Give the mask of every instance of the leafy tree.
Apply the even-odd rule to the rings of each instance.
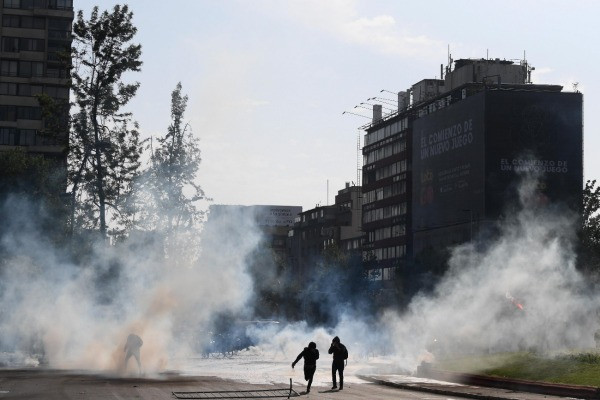
[[[141,45],[130,43],[138,30],[132,23],[132,14],[126,5],[116,5],[111,12],[100,12],[95,6],[88,21],[80,10],[73,27],[74,43],[72,50],[73,65],[72,74],[72,86],[78,111],[74,115],[70,134],[69,177],[74,210],[79,227],[90,229],[99,229],[101,236],[106,238],[109,221],[117,224],[113,233],[122,233],[131,223],[132,210],[128,206],[127,199],[133,188],[132,181],[137,176],[140,163],[139,158],[142,150],[136,123],[132,121],[132,115],[121,110],[137,92],[140,83],[124,83],[123,76],[126,72],[141,70]]]
[[[596,185],[596,180],[588,180],[583,191],[582,225],[581,230],[579,235],[580,239],[579,262],[580,269],[596,275],[600,275],[600,187]]]
[[[0,220],[5,222],[0,224],[0,234],[16,228],[6,223],[10,218],[8,214],[15,215],[15,207],[30,207],[23,213],[31,220],[35,220],[39,229],[44,230],[45,236],[58,243],[64,239],[66,229],[64,221],[67,210],[64,197],[65,189],[64,181],[65,175],[65,165],[58,160],[35,154],[31,154],[19,148],[0,152],[0,170],[2,174],[0,178]]]
[[[145,210],[145,215],[141,218],[146,229],[153,229],[164,233],[165,245],[169,252],[178,254],[195,247],[185,243],[189,240],[196,240],[198,224],[203,220],[204,211],[199,208],[199,201],[208,200],[202,188],[197,183],[199,165],[201,161],[199,141],[193,134],[189,123],[184,123],[184,117],[187,106],[188,96],[182,94],[182,86],[179,82],[171,95],[171,122],[168,127],[165,135],[156,139],[156,147],[152,142],[151,153],[151,163],[142,180],[141,185],[147,194]]]

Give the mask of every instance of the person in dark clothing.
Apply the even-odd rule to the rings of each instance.
[[[332,390],[337,388],[336,379],[336,371],[339,372],[339,379],[340,383],[339,390],[343,390],[343,378],[344,362],[348,357],[348,353],[346,348],[340,341],[339,337],[335,336],[328,351],[329,354],[333,354],[332,371],[332,377],[333,385]]]
[[[139,336],[132,333],[128,336],[127,341],[124,348],[124,352],[126,352],[126,356],[124,362],[124,368],[126,369],[129,358],[133,356],[136,360],[138,367],[138,371],[141,376],[140,349],[143,344],[142,340]]]
[[[310,393],[310,388],[312,383],[314,374],[316,370],[316,360],[319,359],[319,352],[314,342],[310,342],[308,346],[298,355],[296,359],[292,364],[292,368],[294,368],[296,363],[302,358],[304,358],[304,370],[305,380],[308,381],[306,393]]]

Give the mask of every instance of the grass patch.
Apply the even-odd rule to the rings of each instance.
[[[553,356],[543,356],[526,352],[506,353],[446,359],[437,361],[432,367],[437,369],[454,372],[475,374],[516,379],[555,383],[593,386],[600,387],[600,354],[593,352],[560,354]]]

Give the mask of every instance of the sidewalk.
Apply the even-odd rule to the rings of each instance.
[[[436,394],[476,399],[497,400],[533,400],[546,399],[550,400],[557,399],[600,399],[600,391],[594,387],[564,385],[530,382],[532,381],[511,380],[464,374],[458,374],[428,369],[426,377],[423,371],[419,371],[419,377],[396,375],[361,375],[360,378],[370,382],[402,389],[427,392]]]

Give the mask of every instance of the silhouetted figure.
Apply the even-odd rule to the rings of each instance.
[[[329,354],[333,354],[332,371],[332,377],[333,385],[332,389],[337,389],[336,378],[336,371],[339,372],[339,379],[340,383],[339,390],[343,390],[343,378],[344,362],[348,357],[348,353],[346,348],[340,341],[339,337],[335,336],[328,351]]]
[[[142,339],[138,336],[134,334],[130,334],[127,339],[127,341],[124,348],[124,352],[126,352],[126,355],[124,363],[124,368],[126,371],[127,367],[128,361],[131,356],[134,356],[137,362],[139,374],[141,373],[140,349],[143,344]]]
[[[305,380],[308,381],[306,393],[310,393],[310,388],[312,383],[314,374],[316,370],[316,360],[319,359],[319,352],[314,342],[310,342],[308,346],[298,355],[296,359],[292,364],[292,368],[294,368],[296,363],[302,358],[304,358],[304,372]]]

